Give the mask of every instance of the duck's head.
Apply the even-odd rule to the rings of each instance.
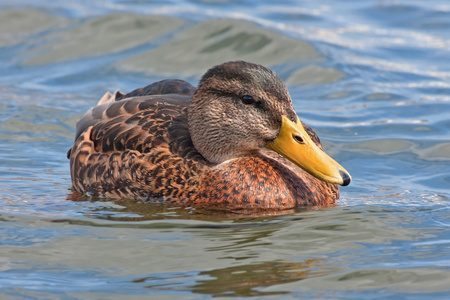
[[[292,105],[291,98],[285,85],[276,73],[260,65],[241,61],[223,63],[207,71],[200,81],[199,86],[190,104],[188,118],[191,137],[195,147],[210,163],[219,164],[230,159],[252,155],[264,148],[273,150],[285,157],[318,179],[335,184],[348,185],[351,180],[349,173],[318,146],[312,140],[305,130]]]

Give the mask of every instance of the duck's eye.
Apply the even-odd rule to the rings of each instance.
[[[253,104],[255,101],[253,97],[249,95],[243,95],[241,98],[242,102],[247,105]]]

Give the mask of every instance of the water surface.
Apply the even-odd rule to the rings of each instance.
[[[387,298],[400,299],[445,298],[450,292],[450,116],[450,5],[445,1],[294,1],[272,4],[267,1],[182,1],[145,3],[140,1],[80,1],[68,3],[18,0],[0,2],[0,268],[0,298],[24,299],[59,298],[76,299],[122,298],[208,299],[216,296],[246,298],[258,296],[268,299],[315,298],[370,299]],[[163,78],[181,78],[195,84],[209,66],[232,59],[243,59],[263,64],[275,70],[287,84],[299,117],[317,131],[327,151],[353,175],[352,185],[341,189],[340,205],[329,208],[292,211],[282,215],[258,216],[219,215],[204,211],[173,209],[130,202],[88,201],[71,195],[69,167],[66,153],[73,141],[75,122],[107,91],[129,91]]]

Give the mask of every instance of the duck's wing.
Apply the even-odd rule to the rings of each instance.
[[[193,176],[204,163],[204,159],[196,150],[192,143],[188,129],[187,112],[191,96],[176,94],[158,94],[124,98],[120,100],[106,101],[87,112],[77,124],[77,137],[73,146],[68,155],[70,159],[72,180],[74,190],[79,192],[118,198],[129,197],[134,197],[142,199],[166,197],[177,198],[171,193],[190,193],[186,186],[196,186],[191,181],[196,180],[197,176]]]
[[[145,87],[137,89],[127,94],[123,94],[116,96],[115,101],[132,97],[152,95],[176,94],[180,95],[191,96],[196,92],[196,88],[189,83],[183,80],[175,79],[168,79],[160,81],[151,84]]]
[[[133,91],[127,95],[117,91],[112,95],[108,93],[101,99],[98,105],[92,108],[77,122],[76,129],[75,142],[88,128],[92,127],[91,136],[97,150],[102,152],[115,151],[121,151],[125,149],[143,151],[148,150],[152,145],[163,141],[169,145],[172,151],[183,157],[192,158],[199,156],[192,144],[187,124],[187,107],[196,88],[182,80],[163,80]],[[72,149],[66,154],[70,158]],[[163,132],[164,127],[167,131]]]
[[[136,98],[132,103],[149,102],[147,106],[151,106],[151,102],[161,101],[161,97],[143,97],[146,96],[169,95],[163,98],[169,102],[174,102],[175,105],[179,104],[185,106],[197,89],[186,81],[175,79],[168,79],[153,83],[145,87],[137,89],[127,94],[117,91],[112,94],[108,92],[102,97],[96,106],[92,108],[77,122],[75,140],[88,128],[107,118],[113,118],[125,112],[130,113],[136,112],[139,110],[143,110],[146,105],[141,104],[141,107],[135,107],[134,110],[126,111],[122,111],[120,108],[124,105],[112,104],[115,102],[129,100],[132,98]],[[129,108],[134,105],[128,105]]]
[[[136,150],[142,154],[159,148],[169,151],[170,155],[203,161],[203,159],[192,144],[188,127],[187,112],[190,97],[171,94],[166,95],[155,95],[130,98],[115,102],[105,103],[90,110],[77,124],[77,134],[76,145],[80,135],[92,127],[90,137],[97,152],[105,153],[115,151]],[[73,148],[68,153],[69,159]]]

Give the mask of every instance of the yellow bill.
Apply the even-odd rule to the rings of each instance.
[[[298,118],[296,124],[283,115],[281,128],[279,134],[273,141],[267,143],[266,147],[280,154],[293,162],[307,172],[320,180],[345,186],[350,183],[351,177],[345,169],[316,145],[312,140],[305,130],[302,124]]]

